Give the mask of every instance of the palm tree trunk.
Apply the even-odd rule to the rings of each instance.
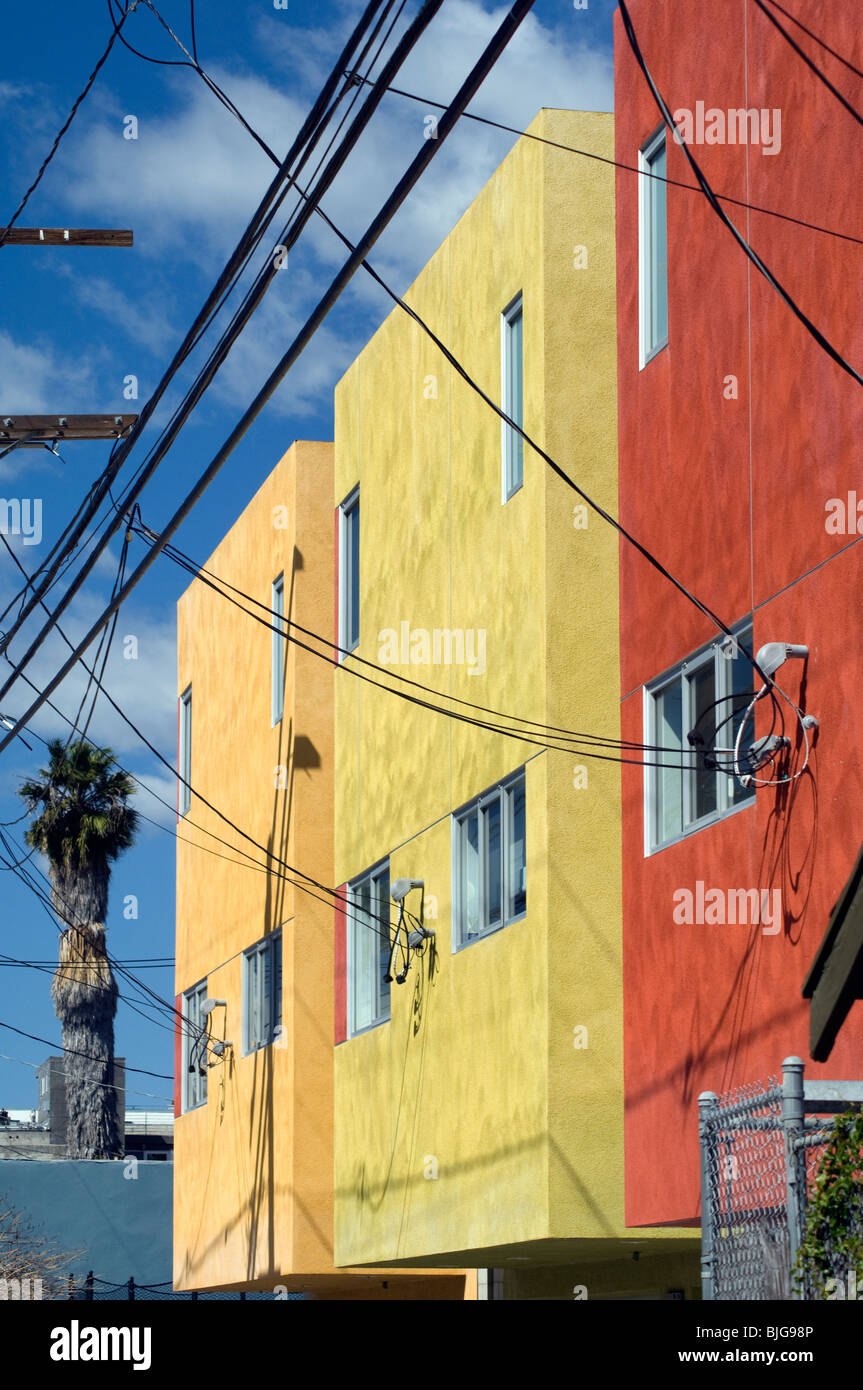
[[[104,928],[91,919],[87,924],[71,926],[61,935],[59,964],[51,986],[56,1014],[62,1025],[67,1119],[67,1154],[68,1158],[95,1159],[122,1157],[124,1133],[114,1075],[114,1045],[113,1026],[118,990],[107,956]],[[74,918],[65,895],[67,884],[52,883],[52,894],[63,900],[63,916]],[[78,894],[76,905],[85,908],[86,886]]]

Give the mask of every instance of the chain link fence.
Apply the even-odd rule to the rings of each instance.
[[[807,1196],[815,1181],[822,1154],[832,1132],[833,1116],[863,1101],[863,1083],[803,1082],[804,1063],[797,1057],[784,1062],[782,1081],[751,1084],[720,1096],[708,1091],[699,1096],[702,1221],[702,1293],[705,1300],[787,1300],[814,1296],[807,1286],[794,1282],[795,1261],[806,1226]],[[835,1277],[846,1277],[845,1259],[837,1251]]]

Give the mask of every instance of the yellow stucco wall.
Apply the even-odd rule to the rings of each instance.
[[[335,1050],[335,1257],[337,1265],[439,1259],[493,1266],[514,1248],[541,1264],[554,1242],[556,1262],[566,1257],[558,1242],[580,1240],[585,1258],[608,1257],[609,1243],[640,1236],[623,1227],[620,795],[618,767],[456,723],[357,681],[346,668],[336,674],[335,875],[347,882],[389,853],[390,875],[424,879],[426,923],[436,928],[435,961],[416,962],[405,986],[391,985],[392,1020],[340,1045]],[[360,657],[379,662],[388,629],[485,631],[485,672],[454,665],[399,665],[391,668],[446,695],[567,728],[619,736],[617,537],[594,516],[580,530],[576,496],[525,446],[523,489],[501,505],[501,422],[456,374],[418,327],[396,309],[336,388],[335,502],[360,484]],[[607,167],[522,139],[417,279],[406,298],[495,401],[500,401],[500,313],[520,290],[524,298],[524,428],[599,500],[616,514],[616,346],[612,180]],[[451,949],[451,811],[520,766],[526,764],[528,909],[526,917],[454,954]],[[537,135],[613,157],[612,116],[545,110],[530,127]],[[576,1048],[574,1028],[587,1028],[587,1047]],[[587,787],[577,789],[579,764],[587,767]],[[694,1256],[693,1233],[679,1233]]]
[[[269,874],[241,864],[244,851],[261,865],[267,856],[227,825],[197,797],[178,825],[176,979],[178,994],[206,977],[209,996],[227,1001],[213,1013],[213,1035],[233,1041],[226,1063],[209,1069],[207,1103],[178,1117],[175,1126],[174,1280],[176,1288],[274,1288],[278,1284],[324,1298],[470,1297],[464,1279],[356,1274],[334,1269],[332,1249],[333,1013],[333,933],[331,901],[325,891],[302,892],[285,880],[277,862]],[[275,856],[326,887],[333,885],[333,663],[286,645],[284,715],[274,728],[271,715],[272,632],[197,580],[178,604],[178,694],[192,685],[192,784],[199,793]],[[285,573],[285,614],[300,626],[327,637],[332,633],[334,608],[333,445],[297,441],[281,460],[204,567],[270,607],[272,582]],[[276,1043],[243,1057],[242,951],[281,925],[283,940],[283,1031]]]

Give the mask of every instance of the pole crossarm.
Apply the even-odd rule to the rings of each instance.
[[[35,227],[15,227],[0,227],[0,244],[4,245],[112,247],[126,248],[133,246],[133,231],[129,229]]]
[[[19,447],[40,447],[43,443],[58,440],[100,440],[118,438],[128,431],[138,418],[136,414],[124,415],[95,414],[57,415],[7,415],[0,412],[0,443],[17,443]]]

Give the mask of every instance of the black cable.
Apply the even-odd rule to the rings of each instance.
[[[619,0],[620,13],[625,33],[638,65],[646,80],[666,124],[681,147],[711,207],[733,236],[750,261],[764,277],[810,335],[828,356],[860,385],[863,386],[863,377],[841,354],[807,316],[762,259],[753,249],[727,216],[690,149],[677,130],[671,114],[652,77],[642,54],[625,0]],[[757,5],[763,0],[756,0]]]
[[[467,111],[463,114],[465,119],[535,142],[631,173],[677,188],[696,193],[702,193],[700,189],[695,185],[648,171],[615,159],[582,149]],[[753,212],[779,219],[812,231],[863,246],[863,238],[832,229],[800,218],[723,194],[717,193],[719,201]],[[389,87],[390,93],[436,109],[445,109],[445,104],[396,87]],[[358,82],[365,83],[366,79],[356,74]]]
[[[113,31],[107,46],[90,75],[81,93],[74,103],[66,120],[57,135],[48,153],[14,213],[4,228],[0,229],[0,248],[6,243],[8,236],[40,182],[49,164],[54,157],[65,134],[69,128],[79,108],[88,94],[111,51],[129,14],[133,12],[135,6],[128,3],[119,23],[113,22]]]
[[[207,801],[191,784],[187,784],[191,793],[211,809],[219,818],[246,838],[266,855],[268,859],[288,869],[291,874],[298,874],[330,897],[323,898],[313,892],[303,882],[271,868],[268,864],[262,864],[246,851],[219,836],[214,832],[186,818],[187,824],[250,861],[248,866],[239,861],[231,860],[243,867],[252,867],[261,871],[273,874],[327,907],[333,907],[333,901],[341,898],[339,890],[319,883],[277,856],[266,847],[247,835],[216,807]],[[183,781],[178,771],[149,741],[113,699],[105,687],[99,682],[99,688],[104,696],[127,725],[152,753],[179,781]],[[111,754],[114,765],[140,785],[146,791],[174,814],[177,809],[169,803],[133,773],[125,767]],[[143,818],[183,843],[187,843],[224,859],[228,858],[194,841],[181,836],[174,830],[155,821],[150,821],[149,817],[143,816]],[[66,724],[71,724],[69,717],[52,701],[48,699],[47,704]],[[58,635],[71,647],[71,641],[57,624]],[[35,691],[39,688],[24,674],[20,677]],[[392,926],[392,922],[381,918],[377,920],[389,930]],[[47,746],[47,741],[33,731],[29,731],[37,738]],[[88,673],[92,671],[81,659],[81,664]],[[177,1011],[166,1001],[161,1001],[174,1012]],[[40,875],[47,883],[51,882],[37,869]],[[52,908],[49,901],[48,907],[49,915]],[[376,930],[376,934],[383,936],[385,934]],[[139,986],[143,987],[142,982],[136,981]],[[113,960],[108,954],[108,959],[113,964]],[[351,913],[346,913],[347,917],[353,917]],[[68,925],[73,925],[64,917]],[[109,750],[98,749],[104,753]]]
[[[221,297],[258,229],[267,226],[275,211],[271,206],[292,166],[307,146],[315,144],[322,134],[321,121],[336,90],[343,82],[343,70],[353,55],[382,0],[370,0],[365,9],[274,178],[174,357],[119,448],[112,450],[108,466],[89,495],[82,516],[75,524],[60,553],[60,561],[74,548],[105,496],[106,492],[151,417],[171,380],[186,359],[198,332]],[[16,623],[0,642],[0,651],[5,648],[46,590],[45,582],[25,606]],[[70,592],[75,592],[93,564],[89,564],[76,580]],[[104,540],[105,545],[113,534],[112,529]],[[52,576],[49,569],[46,580]]]
[[[0,1022],[0,1027],[32,1040],[37,1041],[51,1048],[55,1051],[83,1057],[90,1060],[104,1063],[107,1059],[98,1057],[73,1049],[65,1048],[61,1045],[25,1031],[4,1022]],[[133,1067],[125,1066],[124,1071],[151,1076],[159,1079],[174,1080],[173,1076]]]
[[[771,4],[797,27],[805,33],[827,52],[859,78],[863,78],[863,70],[858,68],[841,54],[834,49],[793,15],[776,0],[770,0]]]
[[[557,738],[586,743],[598,747],[652,752],[675,753],[681,751],[660,745],[618,740],[549,725],[520,716],[512,715],[439,691],[361,657],[271,609],[267,605],[196,564],[173,545],[167,545],[163,552],[178,566],[232,603],[248,616],[299,648],[332,664],[334,652],[350,658],[352,664],[340,663],[338,667],[355,676],[354,662],[431,695],[501,719],[510,719]],[[280,624],[285,624],[326,647],[328,652],[320,652],[292,637]],[[523,730],[490,722],[478,726],[522,738]],[[269,622],[249,610],[225,590],[230,590],[262,610],[274,621]],[[568,744],[548,743],[541,746],[554,750],[581,754],[584,749]],[[369,680],[372,685],[415,703],[421,703],[379,681]],[[156,534],[143,526],[132,529],[151,545]],[[442,706],[425,705],[437,712],[456,718],[460,717]]]
[[[179,414],[165,432],[119,505],[127,512],[140,494],[172,444],[183,423],[204,393],[244,325],[262,299],[278,270],[275,258],[271,258],[263,269],[232,324],[213,351],[207,364],[188,394]],[[387,84],[402,65],[441,6],[444,0],[424,0],[421,10],[406,30],[375,83],[375,89],[364,104],[315,187],[312,198],[320,198],[335,178],[385,95]],[[91,570],[119,524],[119,519],[109,523],[107,531],[68,587],[57,609],[58,614],[63,612]],[[259,413],[278,383],[271,378],[235,432],[228,454]],[[313,213],[314,202],[305,202],[285,242],[286,249],[295,242]],[[34,608],[38,599],[35,593],[12,628],[0,641],[0,652],[4,651],[23,620]],[[43,628],[19,662],[19,670],[27,665],[46,637],[48,629]],[[428,152],[427,148],[414,164],[418,166],[413,182],[436,151]],[[409,184],[401,194],[398,206],[409,190]],[[128,438],[132,442],[136,426]],[[121,465],[119,460],[114,463],[115,470]],[[282,377],[289,368],[282,366]],[[309,155],[307,150],[300,163]],[[393,215],[394,207],[385,221]]]
[[[426,141],[364,235],[361,242],[334,279],[325,294],[230,435],[162,532],[162,538],[143,560],[70,657],[19,722],[27,723],[54,690],[150,567],[157,554],[191,510],[261,411],[313,336],[352,277],[451,132],[462,112],[533,5],[533,0],[516,0],[438,125],[437,140]],[[417,32],[420,20],[430,22],[432,12],[438,9],[442,0],[427,0],[407,33]],[[47,628],[34,641],[18,669],[29,661],[45,640]],[[380,75],[380,100],[391,76],[392,57]],[[119,505],[127,511],[145,483],[140,480],[130,497],[122,499]],[[79,586],[80,576],[71,585],[57,611],[63,608]],[[0,753],[8,746],[17,729],[0,740]],[[10,682],[0,692],[1,699]]]
[[[18,865],[9,862],[0,854],[0,865],[13,871],[21,883],[33,893],[53,922],[52,913],[61,917],[68,927],[72,926],[70,920],[54,906],[53,902],[26,873],[20,872]],[[154,1023],[162,1028],[168,1026],[142,1012],[139,1007],[118,989],[117,998],[147,1021]],[[85,981],[79,981],[79,984],[101,992],[112,992],[111,987],[91,984]],[[0,839],[9,854],[13,853],[5,837],[0,832]],[[82,965],[89,964],[79,951],[79,958]],[[55,974],[58,967],[48,969],[48,973]],[[106,957],[112,966],[114,964],[106,950]],[[167,1007],[167,1001],[160,1000],[160,1005]],[[131,980],[137,983],[132,976],[127,976]],[[70,940],[69,944],[74,948],[74,943]],[[63,966],[64,970],[69,968],[68,964]],[[37,970],[44,968],[36,966]]]
[[[829,80],[825,74],[772,13],[763,0],[753,0],[757,7],[777,30],[788,44],[809,68],[822,84],[826,87],[858,124],[863,125],[863,117],[834,84]]]

